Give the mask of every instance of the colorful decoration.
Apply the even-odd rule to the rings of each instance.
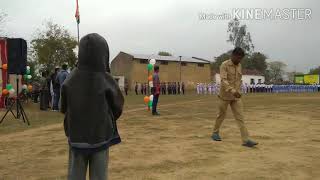
[[[152,107],[153,101],[149,101],[148,105],[151,109]]]
[[[33,78],[32,77],[31,75],[27,75],[27,79],[29,80]]]
[[[152,88],[153,86],[153,81],[149,81],[149,87]]]
[[[147,67],[148,71],[151,71],[153,69],[153,65],[152,64],[148,64]]]
[[[151,94],[149,98],[151,102],[152,101],[153,101],[154,96],[152,95]]]
[[[29,72],[31,68],[29,67],[31,66],[27,66],[26,68],[27,72],[29,69]]]
[[[153,78],[152,71],[154,67],[155,63],[156,65],[156,60],[154,59],[150,59],[149,62],[148,66],[147,64],[148,76],[148,86],[149,84],[148,88],[151,88],[153,87],[153,80],[152,82]],[[153,95],[148,96],[150,97],[146,96],[144,97],[144,101],[147,105],[149,112],[152,107],[153,101],[153,97],[154,99]],[[149,92],[150,89],[147,91]]]
[[[33,88],[32,85],[29,85],[28,88],[29,91],[31,92]]]
[[[13,88],[9,90],[9,94],[12,95],[16,92],[15,91]]]
[[[29,75],[31,73],[30,69],[28,70],[27,68],[26,73],[27,74]]]
[[[154,59],[150,59],[149,64],[154,65],[156,64],[156,60]]]
[[[6,87],[6,89],[10,91],[13,87],[11,84],[7,84]]]
[[[22,89],[25,90],[29,89],[28,88],[28,87],[25,83],[23,86],[22,84]]]
[[[144,98],[144,102],[147,103],[149,103],[150,99],[148,96],[145,96]]]
[[[3,89],[2,92],[3,95],[5,96],[9,94],[9,91],[7,89]]]
[[[3,70],[7,70],[8,66],[7,64],[3,64],[2,67]]]

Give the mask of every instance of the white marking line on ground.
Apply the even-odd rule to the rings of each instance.
[[[193,117],[196,119],[202,120],[211,121],[211,120],[199,117]]]
[[[171,104],[169,104],[161,105],[161,108],[164,107],[172,106],[180,104],[193,103],[197,102],[201,102],[202,100],[200,99],[198,100],[188,101],[182,102]],[[146,110],[147,107],[143,107],[145,108],[139,108],[127,110],[124,112],[127,113],[136,112],[142,110]]]

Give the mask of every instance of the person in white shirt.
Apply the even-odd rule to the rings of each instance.
[[[207,94],[208,90],[208,87],[206,83],[204,83],[203,86],[204,94]]]
[[[197,83],[196,89],[197,91],[198,96],[200,93],[200,85],[201,84]]]

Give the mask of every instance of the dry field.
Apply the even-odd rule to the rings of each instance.
[[[159,109],[161,116],[153,118],[143,105],[143,96],[130,96],[126,97],[125,111],[118,123],[123,142],[119,145],[112,147],[110,153],[109,176],[111,180],[219,180],[227,179],[234,180],[261,180],[268,179],[299,180],[320,179],[320,93],[317,94],[268,94],[248,95],[243,98],[245,106],[246,123],[252,138],[260,143],[257,148],[249,149],[241,146],[240,133],[234,121],[230,110],[221,130],[222,142],[213,142],[210,137],[217,110],[217,97],[192,95],[182,96],[160,96]],[[68,148],[62,125],[63,118],[60,114],[52,112],[39,112],[36,104],[30,104],[25,108],[32,124],[29,128],[19,121],[13,120],[10,115],[0,127],[0,180],[59,179],[66,179],[67,171]]]

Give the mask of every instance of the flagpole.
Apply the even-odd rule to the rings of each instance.
[[[79,44],[79,36],[80,38],[79,31],[79,23],[77,21],[77,29],[78,41],[78,46]]]
[[[78,45],[79,47],[80,36],[79,29],[80,19],[79,8],[79,4],[78,0],[76,0],[76,14],[75,14],[77,25],[77,29],[78,41]]]

